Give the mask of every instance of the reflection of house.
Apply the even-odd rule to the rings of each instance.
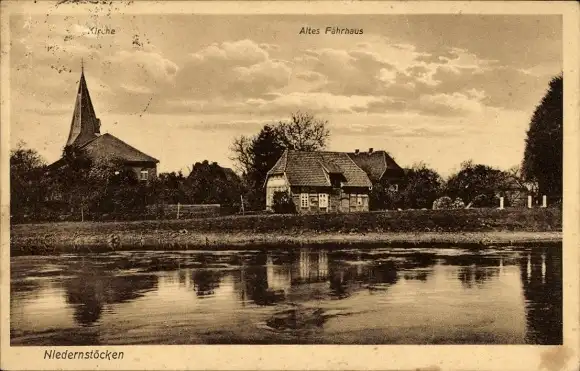
[[[83,70],[81,75],[68,139],[65,148],[71,148],[77,150],[92,159],[100,159],[120,161],[123,165],[133,170],[138,178],[143,181],[147,181],[157,176],[157,166],[158,160],[140,151],[124,142],[118,138],[108,133],[101,135],[100,130],[101,122],[96,116],[89,93]],[[52,168],[58,168],[66,163],[61,159],[50,166]]]
[[[314,253],[307,249],[302,249],[300,253],[298,261],[298,274],[293,277],[294,283],[309,283],[325,281],[328,277],[328,251],[320,250]]]
[[[266,209],[272,209],[274,193],[278,191],[289,192],[291,195],[298,212],[344,212],[369,211],[369,193],[372,187],[371,181],[367,175],[346,153],[338,152],[315,152],[286,150],[274,166],[267,174],[266,183]]]
[[[348,155],[362,170],[366,172],[373,184],[381,183],[384,184],[388,184],[392,190],[397,191],[401,180],[404,175],[404,171],[386,151],[382,150],[375,151],[370,147],[368,152],[361,152],[357,149]]]

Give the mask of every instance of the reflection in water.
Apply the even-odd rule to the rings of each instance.
[[[527,256],[526,260],[521,259],[521,280],[525,297],[526,319],[528,330],[526,339],[529,343],[544,344],[562,344],[562,269],[561,250],[546,249],[542,251],[531,251]]]
[[[193,283],[194,288],[198,297],[202,297],[209,296],[214,294],[216,289],[219,288],[222,275],[219,271],[211,270],[200,269],[193,272],[191,279]]]
[[[163,344],[218,343],[399,343],[418,344],[441,343],[505,343],[560,344],[562,340],[562,283],[561,248],[546,248],[490,250],[444,249],[404,249],[388,248],[368,250],[356,249],[330,251],[309,249],[249,252],[224,251],[183,254],[139,252],[117,256],[108,254],[80,257],[13,258],[11,276],[11,338],[13,344],[117,344],[121,342]]]
[[[94,271],[79,271],[77,276],[73,278],[65,280],[64,285],[66,292],[66,301],[75,307],[74,316],[76,321],[82,326],[89,326],[99,321],[104,306],[108,304],[118,304],[134,300],[140,297],[145,293],[154,289],[157,284],[157,277],[153,275],[133,275],[113,276],[105,272]]]

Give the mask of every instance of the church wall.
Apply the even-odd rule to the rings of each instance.
[[[141,179],[141,171],[146,170],[147,170],[148,174],[147,179],[149,181],[156,178],[157,177],[157,173],[156,164],[152,163],[154,164],[147,164],[129,165],[129,166],[134,172],[137,178],[137,179]]]

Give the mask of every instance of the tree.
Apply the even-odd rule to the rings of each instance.
[[[153,187],[146,183],[139,181],[133,169],[126,166],[122,160],[114,157],[102,156],[95,157],[89,156],[79,148],[68,146],[63,150],[63,157],[59,166],[52,170],[50,175],[55,193],[62,195],[68,205],[69,211],[75,215],[83,218],[99,216],[106,214],[114,214],[116,218],[122,218],[131,217],[145,210],[147,204],[153,196],[152,191]]]
[[[156,181],[152,185],[157,191],[157,201],[170,204],[184,203],[185,204],[194,202],[193,201],[188,193],[189,191],[186,184],[186,179],[181,171],[176,172],[160,173]]]
[[[471,161],[467,161],[462,163],[460,171],[449,178],[446,187],[446,193],[454,199],[459,198],[467,204],[472,204],[473,206],[488,207],[493,206],[497,204],[496,196],[504,188],[506,181],[506,173],[486,165],[479,164],[475,164]]]
[[[291,196],[288,192],[276,191],[273,195],[273,203],[272,208],[275,213],[283,214],[294,213],[296,212],[296,208]]]
[[[302,151],[316,151],[324,148],[331,132],[327,129],[328,121],[317,119],[312,114],[299,111],[291,114],[290,121],[280,121],[276,127],[281,142],[284,148]]]
[[[563,140],[563,76],[559,75],[550,81],[548,91],[534,111],[527,134],[524,156],[522,166],[523,174],[526,180],[538,183],[539,191],[543,194],[562,196]]]
[[[443,182],[440,176],[436,171],[429,168],[424,163],[414,164],[413,167],[405,171],[405,178],[402,190],[400,190],[403,204],[408,208],[431,208],[434,201],[437,199],[441,192]]]
[[[330,132],[326,129],[327,122],[316,118],[308,113],[297,112],[292,114],[289,121],[281,121],[272,125],[266,125],[262,127],[259,133],[251,137],[243,135],[234,139],[230,148],[236,168],[242,173],[242,177],[246,190],[246,199],[251,207],[258,209],[264,208],[265,196],[263,188],[267,173],[275,164],[286,149],[309,151],[324,149]]]
[[[19,142],[16,147],[10,151],[10,191],[11,213],[16,214],[24,214],[28,211],[32,211],[40,207],[45,195],[45,180],[43,176],[45,165],[43,158],[34,150],[26,147],[25,142]]]
[[[405,207],[402,193],[403,187],[401,187],[397,190],[389,181],[384,181],[375,183],[369,195],[369,206],[370,210],[380,210],[401,208]]]
[[[240,178],[230,169],[223,168],[215,162],[211,163],[205,159],[204,161],[195,163],[186,181],[188,196],[194,203],[209,204],[216,204],[232,206],[239,203],[242,192],[242,186]]]

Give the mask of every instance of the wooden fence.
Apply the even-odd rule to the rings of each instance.
[[[167,219],[182,219],[204,217],[220,216],[221,212],[221,204],[159,204],[157,205],[149,205],[148,208],[150,212],[155,212]]]

